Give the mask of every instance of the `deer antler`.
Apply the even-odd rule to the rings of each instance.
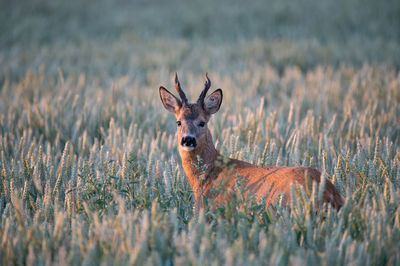
[[[178,79],[178,78],[176,71],[174,76],[175,82],[175,87],[183,103],[186,104],[188,103],[188,100],[185,94],[181,88],[180,83]]]
[[[204,88],[199,97],[197,102],[201,104],[202,105],[203,105],[205,97],[208,91],[211,86],[211,82],[209,78],[208,79],[208,74],[206,71],[205,78]]]

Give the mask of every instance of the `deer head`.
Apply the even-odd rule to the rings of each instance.
[[[208,145],[211,137],[207,124],[212,114],[216,113],[219,109],[222,102],[223,95],[221,89],[217,89],[207,97],[205,97],[211,85],[211,82],[206,72],[204,87],[196,103],[189,103],[187,97],[182,89],[176,72],[175,75],[175,87],[181,99],[179,99],[166,89],[161,86],[159,90],[161,100],[164,106],[167,110],[175,115],[177,124],[178,145],[180,151],[193,151],[200,147],[204,146],[204,144]]]

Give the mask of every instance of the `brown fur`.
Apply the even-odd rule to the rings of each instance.
[[[299,184],[305,187],[306,183],[306,175],[308,175],[311,181],[319,183],[321,174],[318,170],[310,167],[282,167],[274,166],[264,167],[256,166],[246,162],[223,157],[216,151],[211,141],[207,141],[208,145],[194,151],[187,151],[179,149],[184,170],[190,184],[194,192],[196,208],[203,208],[203,199],[202,194],[213,199],[215,204],[220,204],[229,199],[229,192],[233,190],[239,175],[242,180],[245,191],[245,196],[254,195],[259,199],[265,198],[267,208],[270,203],[275,203],[280,194],[284,194],[284,205],[290,201],[290,193],[291,185]],[[323,199],[324,202],[329,202],[336,209],[340,209],[344,202],[336,187],[327,179]],[[210,191],[222,184],[227,193],[222,193],[214,195]],[[198,167],[198,158],[201,158],[202,162],[208,166],[205,172]],[[210,140],[212,135],[207,134]]]

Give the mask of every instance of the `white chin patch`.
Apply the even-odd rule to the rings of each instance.
[[[181,149],[186,151],[190,151],[194,150],[194,147],[182,146],[181,145]]]

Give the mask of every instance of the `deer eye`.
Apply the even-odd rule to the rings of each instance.
[[[201,127],[204,127],[205,125],[205,121],[204,123],[203,121],[199,123],[200,128]]]
[[[176,124],[177,122],[177,126],[181,126],[181,121],[177,121]]]

